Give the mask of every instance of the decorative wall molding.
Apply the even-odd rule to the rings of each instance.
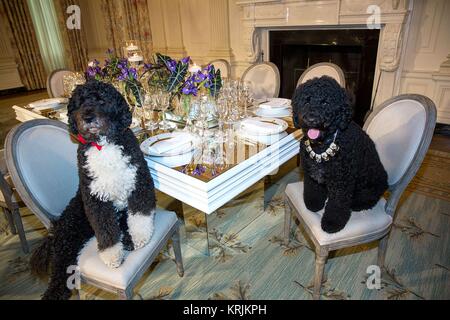
[[[209,14],[210,34],[209,36],[210,40],[208,56],[210,60],[217,59],[225,59],[228,61],[230,61],[232,57],[232,51],[230,47],[229,27],[229,23],[228,16],[223,14],[224,12],[228,12],[228,0],[209,0]]]
[[[241,20],[243,48],[246,54],[246,60],[249,64],[253,63],[259,58],[261,50],[260,29],[265,28],[291,27],[298,28],[316,26],[341,28],[345,26],[352,27],[359,26],[365,29],[368,17],[367,8],[371,5],[378,5],[381,10],[381,22],[382,26],[380,38],[381,54],[382,58],[379,62],[379,68],[384,71],[391,72],[396,71],[399,65],[401,49],[403,44],[404,26],[408,13],[405,0],[392,1],[388,0],[367,0],[363,1],[345,0],[335,0],[313,1],[304,0],[302,1],[238,1],[237,4],[242,7],[242,16]]]

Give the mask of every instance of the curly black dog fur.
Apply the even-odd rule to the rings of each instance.
[[[301,128],[304,134],[301,142],[300,151],[301,161],[304,172],[304,201],[307,208],[315,213],[325,207],[321,222],[322,229],[329,233],[334,233],[343,229],[350,218],[352,211],[359,211],[372,208],[379,200],[388,187],[387,180],[387,174],[380,160],[374,144],[370,138],[352,119],[352,110],[349,98],[345,90],[332,78],[325,76],[309,80],[297,88],[292,99],[293,111],[293,120],[296,127]],[[317,163],[306,150],[305,141],[309,140],[313,151],[317,154],[324,152],[333,141],[336,132],[336,143],[340,148],[336,155],[328,160]],[[319,130],[319,136],[313,140],[308,138],[309,129]]]
[[[97,240],[99,253],[103,260],[112,267],[116,267],[123,261],[123,250],[132,250],[144,246],[153,232],[153,217],[156,204],[153,181],[137,140],[133,133],[129,128],[132,119],[129,107],[122,96],[113,86],[95,81],[90,81],[75,89],[68,105],[69,126],[71,133],[82,137],[84,144],[79,144],[78,153],[79,189],[58,220],[54,221],[48,236],[32,255],[31,263],[33,271],[38,274],[46,272],[50,264],[51,274],[48,288],[44,294],[42,299],[69,299],[72,293],[67,286],[67,268],[71,265],[77,265],[78,256],[85,243],[94,236]],[[94,143],[102,147],[98,150]]]

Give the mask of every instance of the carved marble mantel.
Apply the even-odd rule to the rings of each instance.
[[[242,51],[246,54],[240,60],[249,65],[261,59],[261,50],[267,46],[267,30],[280,29],[349,28],[368,28],[368,21],[377,22],[380,29],[380,36],[376,72],[376,77],[380,76],[379,88],[375,101],[375,106],[399,92],[399,78],[402,54],[408,22],[410,0],[236,0],[236,4],[241,8],[240,26]],[[378,22],[374,19],[373,13],[380,12]]]
[[[406,0],[330,0],[316,1],[306,0],[300,1],[278,0],[245,0],[236,2],[242,8],[241,35],[247,62],[254,63],[259,59],[261,51],[261,36],[260,32],[262,28],[280,28],[293,27],[297,28],[308,27],[331,27],[342,28],[346,26],[350,28],[358,27],[365,28],[368,20],[374,11],[367,13],[369,6],[376,5],[380,8],[380,23],[381,27],[380,42],[380,57],[379,66],[381,70],[391,72],[397,70],[399,65],[404,32],[404,27],[408,13]]]

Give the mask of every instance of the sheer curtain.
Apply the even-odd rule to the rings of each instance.
[[[53,0],[28,0],[28,4],[32,18],[41,54],[46,72],[49,73],[54,70],[66,67],[63,42],[59,28],[58,22]]]

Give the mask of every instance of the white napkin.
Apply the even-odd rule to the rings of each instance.
[[[275,98],[271,99],[267,102],[262,103],[258,106],[261,108],[266,109],[268,109],[286,108],[290,107],[290,104],[291,100],[283,98]]]
[[[29,103],[29,107],[33,108],[36,112],[37,111],[54,107],[61,107],[69,102],[67,98],[51,98],[49,99],[44,99],[36,101]]]
[[[191,139],[190,135],[183,134],[175,136],[171,137],[167,137],[170,139],[164,140],[166,138],[161,138],[159,142],[155,142],[149,147],[149,151],[153,153],[160,154],[166,153],[170,151],[173,151],[177,149],[181,149],[187,146],[185,145],[191,144]]]
[[[250,119],[246,119],[241,122],[241,128],[247,131],[249,131],[253,133],[259,133],[266,134],[277,133],[280,131],[281,127],[279,124],[260,121],[261,120]]]

